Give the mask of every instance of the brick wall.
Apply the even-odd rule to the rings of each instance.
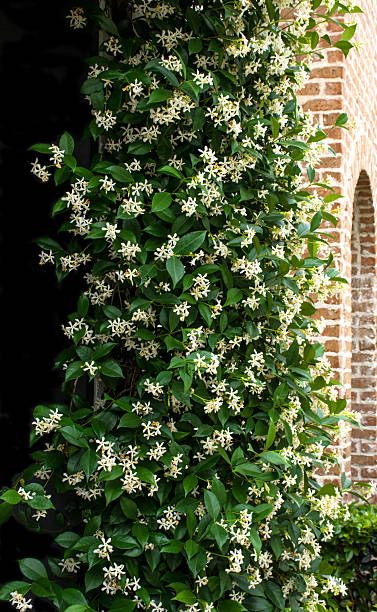
[[[338,268],[349,283],[339,295],[332,298],[330,303],[320,305],[319,315],[325,319],[324,341],[327,353],[344,387],[344,392],[350,400],[351,408],[360,415],[362,429],[345,429],[339,444],[339,452],[344,470],[356,480],[377,480],[377,330],[376,267],[377,141],[377,0],[358,0],[365,14],[352,16],[358,23],[356,38],[361,44],[360,52],[353,49],[346,60],[338,50],[326,50],[323,58],[314,62],[310,81],[302,92],[301,100],[305,110],[310,110],[328,133],[329,143],[337,155],[324,157],[317,178],[330,178],[344,197],[340,201],[340,223],[332,233]],[[338,115],[347,112],[352,127],[349,131],[332,127]],[[329,28],[336,32],[336,25]]]

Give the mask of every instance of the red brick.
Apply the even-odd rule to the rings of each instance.
[[[309,110],[314,111],[322,111],[337,110],[341,110],[342,107],[340,99],[334,99],[319,98],[306,101],[303,105],[304,112],[305,111]]]
[[[340,82],[331,82],[325,84],[325,94],[328,95],[341,95],[342,93],[342,83]]]
[[[312,78],[328,79],[341,78],[344,74],[344,70],[342,66],[326,66],[321,68],[317,68],[312,71]]]

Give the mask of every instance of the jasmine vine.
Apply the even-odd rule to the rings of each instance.
[[[309,77],[311,60],[325,44],[349,53],[355,26],[343,17],[361,10],[349,0],[129,0],[117,25],[93,4],[70,10],[67,22],[78,31],[92,21],[107,34],[99,56],[92,59],[82,91],[91,107],[90,138],[101,145],[87,168],[76,158],[74,138],[65,132],[55,144],[37,143],[31,171],[42,183],[52,179],[65,190],[53,206],[52,215],[63,220],[57,237],[41,239],[40,265],[54,264],[59,281],[74,272],[83,278],[76,310],[62,327],[68,344],[56,363],[63,373],[66,403],[36,406],[31,437],[33,463],[1,497],[0,514],[5,519],[15,508],[33,530],[53,515],[58,533],[49,562],[29,558],[19,561],[24,579],[4,585],[0,596],[22,612],[31,609],[34,597],[47,599],[58,610],[69,612],[155,610],[159,612],[325,610],[321,592],[343,593],[344,586],[321,561],[321,542],[332,537],[333,520],[345,513],[341,491],[329,484],[322,486],[314,474],[319,468],[326,472],[336,459],[329,448],[340,420],[352,422],[319,340],[320,321],[314,318],[316,301],[338,290],[340,279],[321,223],[337,224],[331,208],[339,196],[328,184],[316,184],[315,167],[326,149],[324,130],[298,105],[297,94]],[[340,25],[343,34],[332,41],[325,26],[330,22]],[[347,118],[341,114],[336,125],[344,126]]]

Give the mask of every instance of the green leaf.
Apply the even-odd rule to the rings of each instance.
[[[83,430],[74,425],[70,425],[59,428],[59,431],[67,441],[76,446],[84,448],[88,448],[88,443],[83,434]]]
[[[108,612],[133,612],[136,606],[136,602],[128,599],[128,600],[127,600],[123,598],[117,602],[116,602],[109,608]],[[143,590],[142,588],[139,592],[141,594]]]
[[[68,531],[58,535],[55,539],[56,543],[63,548],[69,548],[71,547],[79,540],[80,536],[76,533]]]
[[[212,317],[210,308],[205,304],[199,302],[198,307],[200,313],[202,317],[206,323],[208,327],[211,327],[212,323]]]
[[[341,40],[349,40],[353,38],[355,34],[357,28],[357,24],[355,23],[350,25],[342,24],[343,30],[344,30],[341,36]]]
[[[81,361],[76,361],[69,364],[66,370],[65,377],[65,382],[67,382],[80,378],[84,373],[82,368],[82,364],[83,365]]]
[[[213,478],[211,485],[212,483],[211,491],[215,494],[222,506],[226,505],[227,497],[227,492],[223,483],[219,479]]]
[[[348,120],[348,115],[345,113],[341,113],[337,118],[335,124],[338,127],[343,127],[347,124]]]
[[[76,168],[77,164],[77,162],[74,156],[70,155],[65,155],[63,161],[65,165],[66,165],[74,172]]]
[[[194,252],[201,247],[206,237],[206,231],[195,231],[187,234],[182,237],[178,242],[174,250],[177,255],[185,255],[190,254]]]
[[[272,606],[267,600],[266,598],[262,597],[257,597],[252,596],[249,600],[249,601],[251,608],[249,608],[255,612],[275,612],[275,611]]]
[[[69,604],[80,604],[85,606],[87,605],[87,601],[85,597],[82,592],[77,589],[72,588],[68,588],[63,590],[62,595],[64,601]]]
[[[340,40],[334,44],[334,47],[338,48],[342,51],[346,58],[351,49],[353,48],[353,44],[350,42],[346,40]]]
[[[278,138],[279,134],[280,128],[279,120],[277,118],[271,117],[271,127],[272,135],[274,139]]]
[[[245,609],[243,605],[238,602],[230,600],[227,600],[219,602],[217,607],[219,611],[220,612],[241,612]]]
[[[172,378],[172,373],[165,370],[165,371],[160,372],[157,376],[156,379],[157,382],[164,386],[166,386],[171,382]]]
[[[229,538],[229,534],[228,533],[224,528],[219,525],[215,524],[212,524],[211,529],[211,533],[215,539],[218,546],[221,551],[223,547]]]
[[[13,511],[13,505],[4,502],[0,504],[0,525],[4,524],[12,515]]]
[[[136,471],[138,476],[142,481],[152,485],[155,484],[155,478],[153,472],[147,468],[146,468],[142,466],[137,466]]]
[[[51,156],[51,145],[47,143],[36,143],[28,148],[28,150],[34,151],[45,154],[50,154]]]
[[[315,174],[316,174],[315,170],[312,166],[308,166],[307,168],[307,172],[308,178],[311,183],[314,182],[315,178]]]
[[[234,471],[239,474],[243,475],[247,477],[253,477],[255,478],[260,475],[261,470],[259,468],[256,464],[249,463],[245,462],[238,465],[234,468]]]
[[[97,566],[93,566],[87,571],[85,575],[85,587],[86,593],[94,589],[103,584],[103,573],[102,568]]]
[[[130,155],[134,155],[136,156],[141,155],[145,155],[151,152],[152,148],[150,144],[144,143],[134,142],[136,143],[131,143],[128,147],[127,151]]]
[[[319,34],[317,31],[313,31],[310,33],[311,39],[311,49],[315,50],[318,45],[319,39]]]
[[[171,83],[175,87],[179,87],[179,82],[177,78],[174,73],[170,70],[161,65],[158,60],[154,59],[146,64],[145,70],[148,70],[159,73],[165,77],[167,81]]]
[[[133,535],[138,541],[143,548],[148,541],[149,537],[149,531],[148,527],[144,524],[140,523],[137,523],[133,525],[132,529],[132,533]]]
[[[271,418],[270,420],[269,427],[265,444],[265,450],[268,450],[272,445],[275,439],[277,430],[275,424]]]
[[[52,217],[53,217],[59,214],[63,211],[67,209],[67,205],[66,202],[60,199],[58,200],[57,200],[53,206],[52,213]]]
[[[245,201],[247,201],[255,198],[256,196],[255,191],[251,189],[247,189],[241,185],[240,188],[240,202]]]
[[[313,232],[320,227],[322,220],[322,215],[321,211],[318,211],[313,217],[310,224],[310,228],[311,232]]]
[[[66,166],[62,166],[61,168],[57,168],[54,173],[54,181],[56,186],[60,185],[67,181],[71,176],[72,173],[70,168]]]
[[[152,212],[159,212],[166,209],[171,205],[172,201],[172,197],[170,193],[166,192],[159,192],[161,193],[157,193],[153,196],[151,208]]]
[[[185,274],[185,270],[184,266],[180,260],[176,257],[170,257],[166,262],[166,268],[173,282],[173,286],[174,288]]]
[[[221,507],[219,502],[215,494],[208,490],[204,490],[204,498],[205,506],[211,518],[215,521],[217,518],[220,512]]]
[[[188,49],[190,54],[197,53],[198,53],[202,50],[203,46],[202,40],[199,38],[191,38],[189,41]]]
[[[49,499],[44,495],[35,495],[32,499],[26,502],[28,505],[30,507],[37,510],[45,510],[51,509],[55,508],[51,500]]]
[[[118,362],[114,360],[110,359],[105,362],[100,366],[100,370],[102,374],[103,375],[112,378],[124,378],[123,372]]]
[[[254,529],[251,529],[249,533],[249,538],[254,548],[257,553],[260,553],[262,549],[262,542],[258,532]]]
[[[232,288],[227,291],[227,296],[226,301],[224,305],[225,307],[228,306],[238,303],[242,299],[243,295],[243,293],[241,289],[236,288]]]
[[[133,500],[128,498],[124,496],[122,496],[120,500],[120,503],[121,509],[123,513],[128,519],[135,520],[138,514],[138,509],[136,504]]]
[[[271,21],[275,21],[277,17],[277,13],[276,8],[272,0],[265,0],[266,2],[266,4],[268,15]]]
[[[184,178],[184,176],[177,169],[173,167],[168,165],[164,165],[157,170],[158,173],[167,175],[180,179],[180,180]]]
[[[282,593],[280,586],[274,582],[268,580],[265,585],[265,592],[269,600],[275,605],[278,610],[286,610],[285,603],[285,599]]]
[[[11,505],[15,505],[21,502],[23,498],[21,496],[16,490],[12,489],[8,489],[6,492],[1,495],[1,499],[5,501],[7,503]]]
[[[166,544],[162,546],[161,551],[161,552],[165,553],[176,554],[181,553],[184,547],[184,546],[183,542],[178,540],[172,540]]]
[[[121,496],[123,492],[121,483],[117,480],[110,480],[105,483],[105,493],[106,505],[108,505],[113,501],[117,499]]]
[[[185,604],[192,605],[196,602],[196,598],[194,594],[189,590],[187,589],[188,590],[183,590],[178,593],[177,594],[173,599],[173,601],[178,601]]]
[[[148,104],[157,104],[166,101],[172,95],[172,91],[168,90],[164,88],[159,88],[154,90],[153,90],[149,97],[148,102]]]
[[[97,454],[93,448],[89,448],[89,449],[85,451],[80,460],[80,465],[83,470],[85,475],[88,480],[95,470],[97,462]]]
[[[108,169],[113,179],[117,181],[125,184],[129,184],[134,182],[134,180],[131,173],[123,167],[121,166],[113,165],[108,168]]]
[[[113,481],[121,477],[123,473],[122,466],[118,465],[116,465],[109,471],[104,469],[101,473],[100,479],[103,481]]]
[[[128,413],[121,417],[118,427],[125,427],[131,429],[135,429],[139,427],[141,422],[140,418],[137,414],[133,413]]]
[[[85,95],[90,95],[103,92],[103,84],[99,78],[90,78],[85,80],[81,86],[80,92],[84,94]]]
[[[275,556],[276,560],[278,560],[282,554],[284,550],[284,545],[282,540],[279,536],[275,535],[273,535],[270,540],[271,547]]]
[[[274,451],[265,451],[260,454],[261,458],[269,463],[276,465],[286,465],[286,460],[278,453]]]
[[[59,143],[59,148],[63,150],[67,155],[71,155],[74,151],[74,140],[72,136],[67,132],[64,132],[60,138]]]
[[[41,579],[48,577],[46,569],[42,562],[37,559],[33,558],[26,558],[19,561],[19,566],[22,573],[25,577],[33,581]]]
[[[123,550],[127,550],[129,551],[138,548],[139,546],[136,540],[136,539],[129,535],[123,534],[118,534],[120,535],[116,535],[112,536],[112,542],[115,547],[120,549]]]
[[[25,595],[31,588],[31,584],[24,581],[12,581],[8,582],[0,587],[0,601],[10,600],[10,594],[15,591],[19,592],[21,595]]]
[[[184,478],[183,482],[183,486],[185,494],[186,498],[189,492],[190,492],[197,486],[198,482],[198,477],[194,474],[189,474]]]
[[[114,306],[110,305],[108,305],[103,307],[103,311],[106,317],[113,320],[119,317],[122,317],[122,311],[118,308]]]
[[[80,316],[80,317],[84,317],[87,315],[89,308],[89,299],[86,294],[81,294],[78,300],[77,307],[77,311]]]
[[[278,385],[275,390],[273,394],[273,398],[274,406],[280,406],[283,401],[288,397],[289,389],[287,383],[283,382]]]
[[[185,542],[184,549],[188,559],[190,560],[193,557],[199,552],[200,548],[199,544],[193,540],[191,539]]]

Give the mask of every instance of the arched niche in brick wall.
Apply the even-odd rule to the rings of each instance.
[[[376,235],[374,206],[369,176],[365,171],[361,171],[355,190],[354,199],[351,243],[352,255],[352,273],[351,280],[352,302],[352,351],[351,388],[352,408],[359,416],[363,429],[352,429],[352,444],[351,473],[354,480],[369,480],[377,477],[377,342],[376,257]]]

